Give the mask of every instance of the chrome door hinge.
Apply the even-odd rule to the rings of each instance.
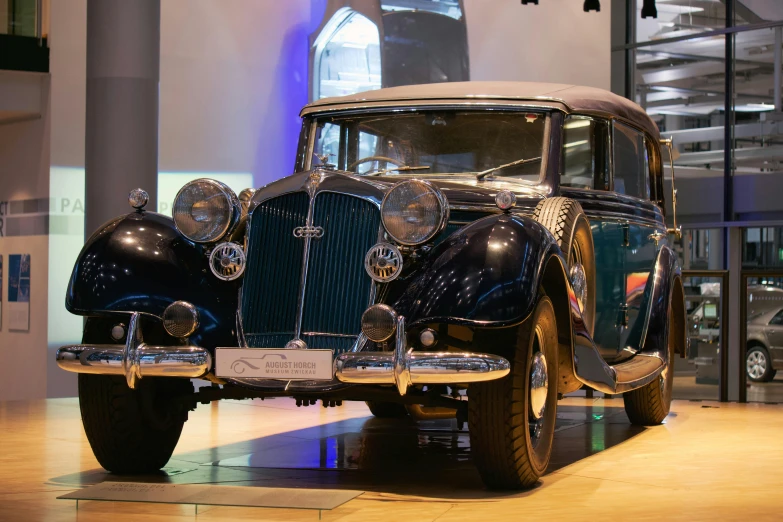
[[[627,327],[629,323],[628,304],[621,304],[618,311],[617,326],[620,327]]]

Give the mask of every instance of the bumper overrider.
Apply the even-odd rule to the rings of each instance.
[[[185,345],[171,346],[151,346],[143,343],[139,322],[141,314],[133,313],[130,318],[125,345],[98,344],[65,346],[59,349],[56,356],[57,363],[60,368],[71,372],[110,375],[125,375],[129,388],[135,388],[137,381],[143,377],[167,377],[196,378],[204,376],[213,366],[212,356],[206,348]]]
[[[364,352],[344,353],[336,357],[334,364],[335,377],[342,382],[358,384],[394,384],[401,395],[405,395],[410,385],[471,383],[498,379],[507,375],[510,370],[510,362],[504,358],[495,355],[459,352],[415,352],[407,347],[405,331],[405,318],[399,315],[396,319],[395,346],[394,352]]]
[[[404,317],[400,316],[396,318],[395,349],[390,352],[352,352],[338,355],[334,362],[334,377],[342,383],[377,385],[394,385],[401,395],[405,395],[410,385],[422,385],[468,383],[493,380],[506,376],[510,370],[510,363],[505,358],[495,355],[460,352],[415,352],[407,347]],[[208,349],[196,346],[153,346],[145,344],[142,340],[138,313],[133,313],[130,318],[126,343],[122,345],[98,344],[88,344],[64,346],[57,351],[56,359],[59,367],[69,372],[111,375],[125,375],[129,388],[135,388],[138,380],[145,377],[201,378],[213,368],[213,358]]]

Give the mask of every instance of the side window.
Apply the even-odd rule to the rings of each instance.
[[[783,310],[781,310],[770,320],[769,324],[772,325],[783,325]]]
[[[648,200],[650,196],[650,183],[648,150],[645,143],[644,134],[620,123],[615,122],[613,126],[613,151],[614,191],[620,193]]]
[[[608,178],[609,165],[608,156],[608,124],[604,121],[582,116],[569,116],[564,123],[562,166],[560,185],[564,187],[605,190],[609,189]]]

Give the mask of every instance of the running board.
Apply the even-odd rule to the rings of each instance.
[[[669,363],[668,333],[669,309],[672,291],[681,272],[674,252],[667,246],[662,246],[657,256],[656,262],[646,284],[640,308],[644,313],[644,320],[636,322],[628,337],[628,348],[636,353],[632,358],[616,365],[608,365],[603,359],[586,329],[575,298],[571,298],[571,316],[574,335],[573,341],[574,368],[577,379],[591,388],[609,394],[618,394],[637,389],[656,379]],[[569,294],[573,293],[569,285]]]

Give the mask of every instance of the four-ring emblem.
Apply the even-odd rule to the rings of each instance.
[[[319,226],[314,227],[310,226],[300,227],[302,226],[294,228],[293,233],[294,237],[301,238],[321,238],[324,234],[324,229]]]

